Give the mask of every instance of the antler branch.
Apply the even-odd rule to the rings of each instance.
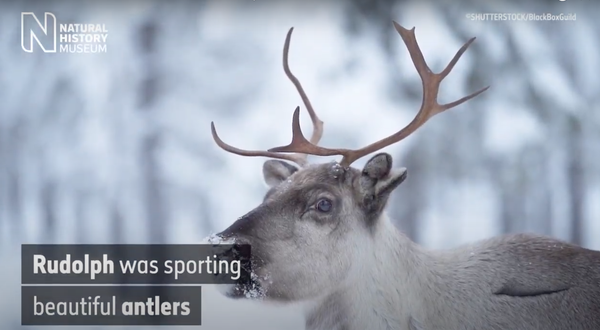
[[[308,112],[312,122],[313,126],[313,131],[312,135],[310,139],[310,143],[317,145],[322,137],[323,131],[323,127],[324,123],[319,118],[313,108],[311,103],[298,79],[294,76],[289,67],[288,57],[290,44],[291,40],[291,36],[293,31],[293,26],[288,32],[285,40],[283,54],[283,63],[284,71],[286,75],[290,80],[296,88]]]
[[[417,114],[409,124],[395,133],[383,139],[356,150],[323,148],[317,145],[322,135],[323,124],[317,116],[300,83],[289,69],[287,60],[292,29],[288,32],[284,48],[283,60],[285,73],[296,87],[308,111],[314,126],[314,130],[310,140],[306,139],[301,130],[299,120],[299,107],[294,111],[292,123],[292,140],[289,145],[272,148],[267,151],[246,151],[227,145],[219,139],[213,127],[213,136],[220,147],[231,152],[247,156],[264,156],[290,160],[306,164],[306,155],[326,156],[339,155],[343,156],[340,164],[345,167],[349,167],[355,160],[402,140],[414,132],[432,117],[439,113],[457,106],[473,98],[487,90],[489,86],[481,89],[458,100],[444,104],[439,104],[437,100],[440,85],[443,80],[452,70],[463,54],[476,38],[472,38],[463,45],[444,69],[439,73],[433,73],[426,62],[415,37],[415,28],[408,30],[393,21],[395,28],[400,35],[408,50],[412,61],[422,81],[423,94],[421,106]]]
[[[310,116],[313,126],[313,133],[308,144],[313,145],[317,145],[322,137],[324,124],[317,115],[310,101],[299,80],[293,74],[290,69],[288,60],[291,37],[293,30],[293,26],[288,32],[284,43],[283,56],[283,67],[285,73],[297,90]],[[306,166],[307,162],[307,153],[283,154],[270,151],[272,150],[264,151],[239,149],[224,142],[218,135],[213,122],[211,122],[211,129],[213,138],[219,147],[228,152],[243,156],[255,157],[259,156],[279,159],[291,161],[301,166]],[[299,107],[297,107],[294,113],[294,117],[297,122],[299,131]]]
[[[294,152],[301,151],[309,154],[321,156],[342,155],[341,166],[348,167],[358,159],[397,142],[409,136],[433,116],[444,111],[457,106],[473,98],[487,90],[488,86],[477,91],[456,101],[440,105],[437,100],[440,83],[449,74],[464,52],[476,38],[472,38],[460,48],[448,65],[439,73],[433,73],[427,64],[416,40],[414,28],[409,30],[393,22],[396,29],[404,41],[414,65],[422,81],[423,91],[422,105],[418,113],[409,124],[397,132],[383,139],[362,148],[354,150],[342,149],[332,149],[315,146],[310,144],[303,135],[298,124],[298,118],[293,119],[293,139],[289,145],[270,149],[268,150],[274,152]],[[297,111],[294,116],[298,116]]]
[[[446,104],[440,105],[437,100],[440,84],[445,77],[449,74],[455,65],[466,50],[476,38],[472,38],[463,45],[444,69],[439,73],[433,73],[427,64],[421,51],[416,39],[414,26],[411,30],[406,29],[397,23],[393,22],[395,28],[402,38],[408,50],[414,65],[422,81],[423,91],[422,104],[417,114],[411,122],[405,127],[388,137],[360,149],[351,151],[343,155],[342,165],[348,166],[356,160],[366,155],[374,152],[404,139],[415,131],[432,117],[437,114],[457,106],[473,98],[487,90],[489,86],[483,88],[458,100]]]

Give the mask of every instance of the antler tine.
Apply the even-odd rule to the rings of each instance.
[[[462,46],[449,63],[440,73],[433,73],[427,64],[416,40],[414,27],[409,30],[403,27],[397,23],[393,22],[395,28],[402,38],[408,50],[413,63],[422,81],[423,92],[422,105],[414,119],[406,126],[394,134],[360,149],[351,151],[343,155],[341,165],[348,167],[351,163],[360,158],[397,142],[407,137],[415,131],[432,117],[437,114],[449,109],[457,106],[473,98],[487,90],[489,86],[481,89],[456,101],[445,104],[439,104],[437,100],[440,83],[451,71],[462,55],[476,38],[472,38]]]
[[[284,45],[283,56],[283,65],[284,71],[286,75],[290,80],[296,88],[310,116],[313,126],[313,131],[310,140],[311,144],[317,145],[322,137],[324,124],[317,115],[311,103],[300,82],[294,75],[290,70],[288,58],[292,32],[293,32],[293,26],[287,33]]]
[[[318,156],[323,156],[342,155],[351,151],[350,150],[344,149],[331,149],[318,146],[306,139],[301,130],[299,119],[299,106],[294,111],[292,123],[292,141],[287,145],[269,149],[268,152],[282,153],[295,153],[308,154]]]
[[[313,125],[313,130],[312,135],[310,138],[310,144],[317,145],[323,135],[323,122],[318,116],[300,82],[294,75],[290,69],[289,59],[290,45],[292,38],[293,27],[292,26],[285,37],[285,41],[283,45],[283,70],[288,78],[296,88],[309,115]],[[302,158],[306,159],[309,154],[300,154]],[[299,133],[304,138],[302,132]]]
[[[299,107],[296,108],[294,115],[293,133],[297,140],[302,140],[307,142],[303,146],[314,145],[318,144],[322,136],[324,123],[320,120],[311,104],[309,99],[302,86],[299,80],[294,76],[289,67],[288,59],[291,37],[293,30],[293,26],[287,33],[284,45],[283,54],[283,63],[284,71],[296,88],[311,118],[314,127],[310,142],[305,139],[300,129],[299,120]],[[295,154],[285,154],[274,152],[270,148],[268,151],[248,150],[237,148],[226,143],[218,136],[213,122],[211,122],[211,129],[213,138],[219,147],[228,152],[243,156],[254,157],[266,157],[291,161],[302,167],[307,164],[307,155],[299,151]],[[298,142],[289,145],[294,148],[298,148]]]
[[[303,155],[293,154],[284,154],[266,151],[249,150],[245,150],[234,147],[224,142],[218,135],[215,127],[214,122],[211,122],[211,130],[213,138],[217,145],[224,150],[231,153],[243,156],[254,157],[260,156],[291,161],[297,164],[302,167],[306,165],[306,160]]]

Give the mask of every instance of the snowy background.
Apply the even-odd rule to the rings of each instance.
[[[441,88],[440,101],[452,101],[489,84],[491,89],[470,102],[438,116],[405,141],[384,150],[394,155],[396,166],[408,167],[409,178],[393,195],[389,211],[399,227],[416,241],[432,248],[446,248],[503,233],[534,231],[600,250],[600,21],[600,3],[591,0],[539,1],[525,5],[516,0],[492,1],[411,2],[383,0],[363,0],[316,2],[236,1],[60,1],[7,1],[0,3],[0,253],[4,278],[0,278],[0,323],[3,329],[19,327],[20,243],[195,243],[212,232],[221,231],[260,202],[266,190],[261,173],[263,159],[238,157],[220,150],[212,140],[209,125],[213,119],[223,140],[247,149],[265,149],[290,142],[291,113],[302,102],[281,68],[281,53],[286,32],[294,26],[289,62],[294,73],[299,77],[326,127],[322,145],[356,148],[385,137],[408,123],[420,105],[421,89],[419,78],[391,21],[416,29],[416,36],[432,69],[439,72],[469,37],[478,37]],[[53,12],[59,22],[104,23],[108,30],[108,52],[99,54],[25,53],[20,46],[20,15],[21,11]],[[226,300],[207,287],[203,305],[204,329],[303,329],[303,322],[297,306],[278,307]],[[470,21],[466,14],[487,12],[576,14],[576,21],[530,22]],[[301,114],[306,133],[310,130],[308,116]]]

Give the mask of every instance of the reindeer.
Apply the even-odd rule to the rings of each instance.
[[[418,45],[414,28],[408,30],[394,22],[395,28],[403,40],[422,82],[423,92],[422,105],[412,122],[394,134],[358,150],[325,148],[317,145],[323,133],[323,122],[319,119],[299,81],[289,70],[288,56],[292,27],[287,34],[283,52],[284,71],[295,86],[312,120],[314,128],[310,139],[305,138],[299,125],[299,106],[293,113],[291,144],[262,151],[241,150],[222,141],[211,122],[212,135],[217,145],[228,152],[243,156],[272,158],[263,164],[263,178],[270,188],[261,204],[216,236],[222,239],[252,245],[253,284],[259,288],[261,301],[300,303],[306,308],[306,329],[356,329],[365,330],[388,329],[433,330],[600,330],[600,253],[548,237],[529,234],[504,235],[443,251],[428,250],[416,244],[394,227],[384,211],[390,195],[407,177],[406,168],[393,168],[390,154],[380,152],[368,160],[362,170],[350,167],[354,161],[404,139],[435,115],[464,103],[487,90],[489,86],[451,103],[439,105],[437,98],[440,83],[446,77],[475,38],[467,41],[440,73],[433,73],[428,66]],[[306,155],[323,156],[341,155],[341,162],[308,164]],[[226,289],[226,295],[232,298],[245,298],[247,291],[241,284]]]

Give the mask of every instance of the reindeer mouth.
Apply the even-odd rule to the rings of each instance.
[[[225,294],[228,298],[237,299],[261,299],[265,297],[265,293],[262,286],[259,281],[255,280],[249,281],[251,282],[237,284],[232,286]]]
[[[234,284],[222,285],[223,291],[222,289],[223,294],[229,298],[238,299],[260,299],[265,297],[265,291],[259,277],[256,272],[259,266],[257,262],[258,261],[255,255],[251,255],[249,259],[244,259],[247,261],[241,263],[242,273],[243,274]],[[235,247],[234,249],[230,249],[222,253],[219,257],[226,259],[236,258]],[[247,247],[250,243],[244,242]]]
[[[241,279],[235,284],[227,286],[226,290],[224,290],[224,294],[229,298],[236,299],[263,299],[266,295],[266,291],[264,286],[262,285],[258,275],[251,269],[246,269],[249,275],[249,278]]]
[[[229,260],[238,260],[242,256],[244,261],[241,263],[242,275],[234,284],[219,284],[218,289],[222,294],[229,298],[236,299],[263,299],[266,295],[266,288],[261,284],[261,280],[267,280],[267,277],[259,277],[256,271],[260,269],[264,266],[264,260],[257,256],[256,250],[258,249],[257,244],[252,244],[250,239],[246,237],[234,236],[225,236],[221,234],[215,234],[208,237],[208,242],[214,246],[221,245],[229,245],[230,248],[222,251],[218,254],[218,259]],[[252,253],[248,253],[248,250],[240,255],[240,247],[248,248],[249,246],[252,250]]]

